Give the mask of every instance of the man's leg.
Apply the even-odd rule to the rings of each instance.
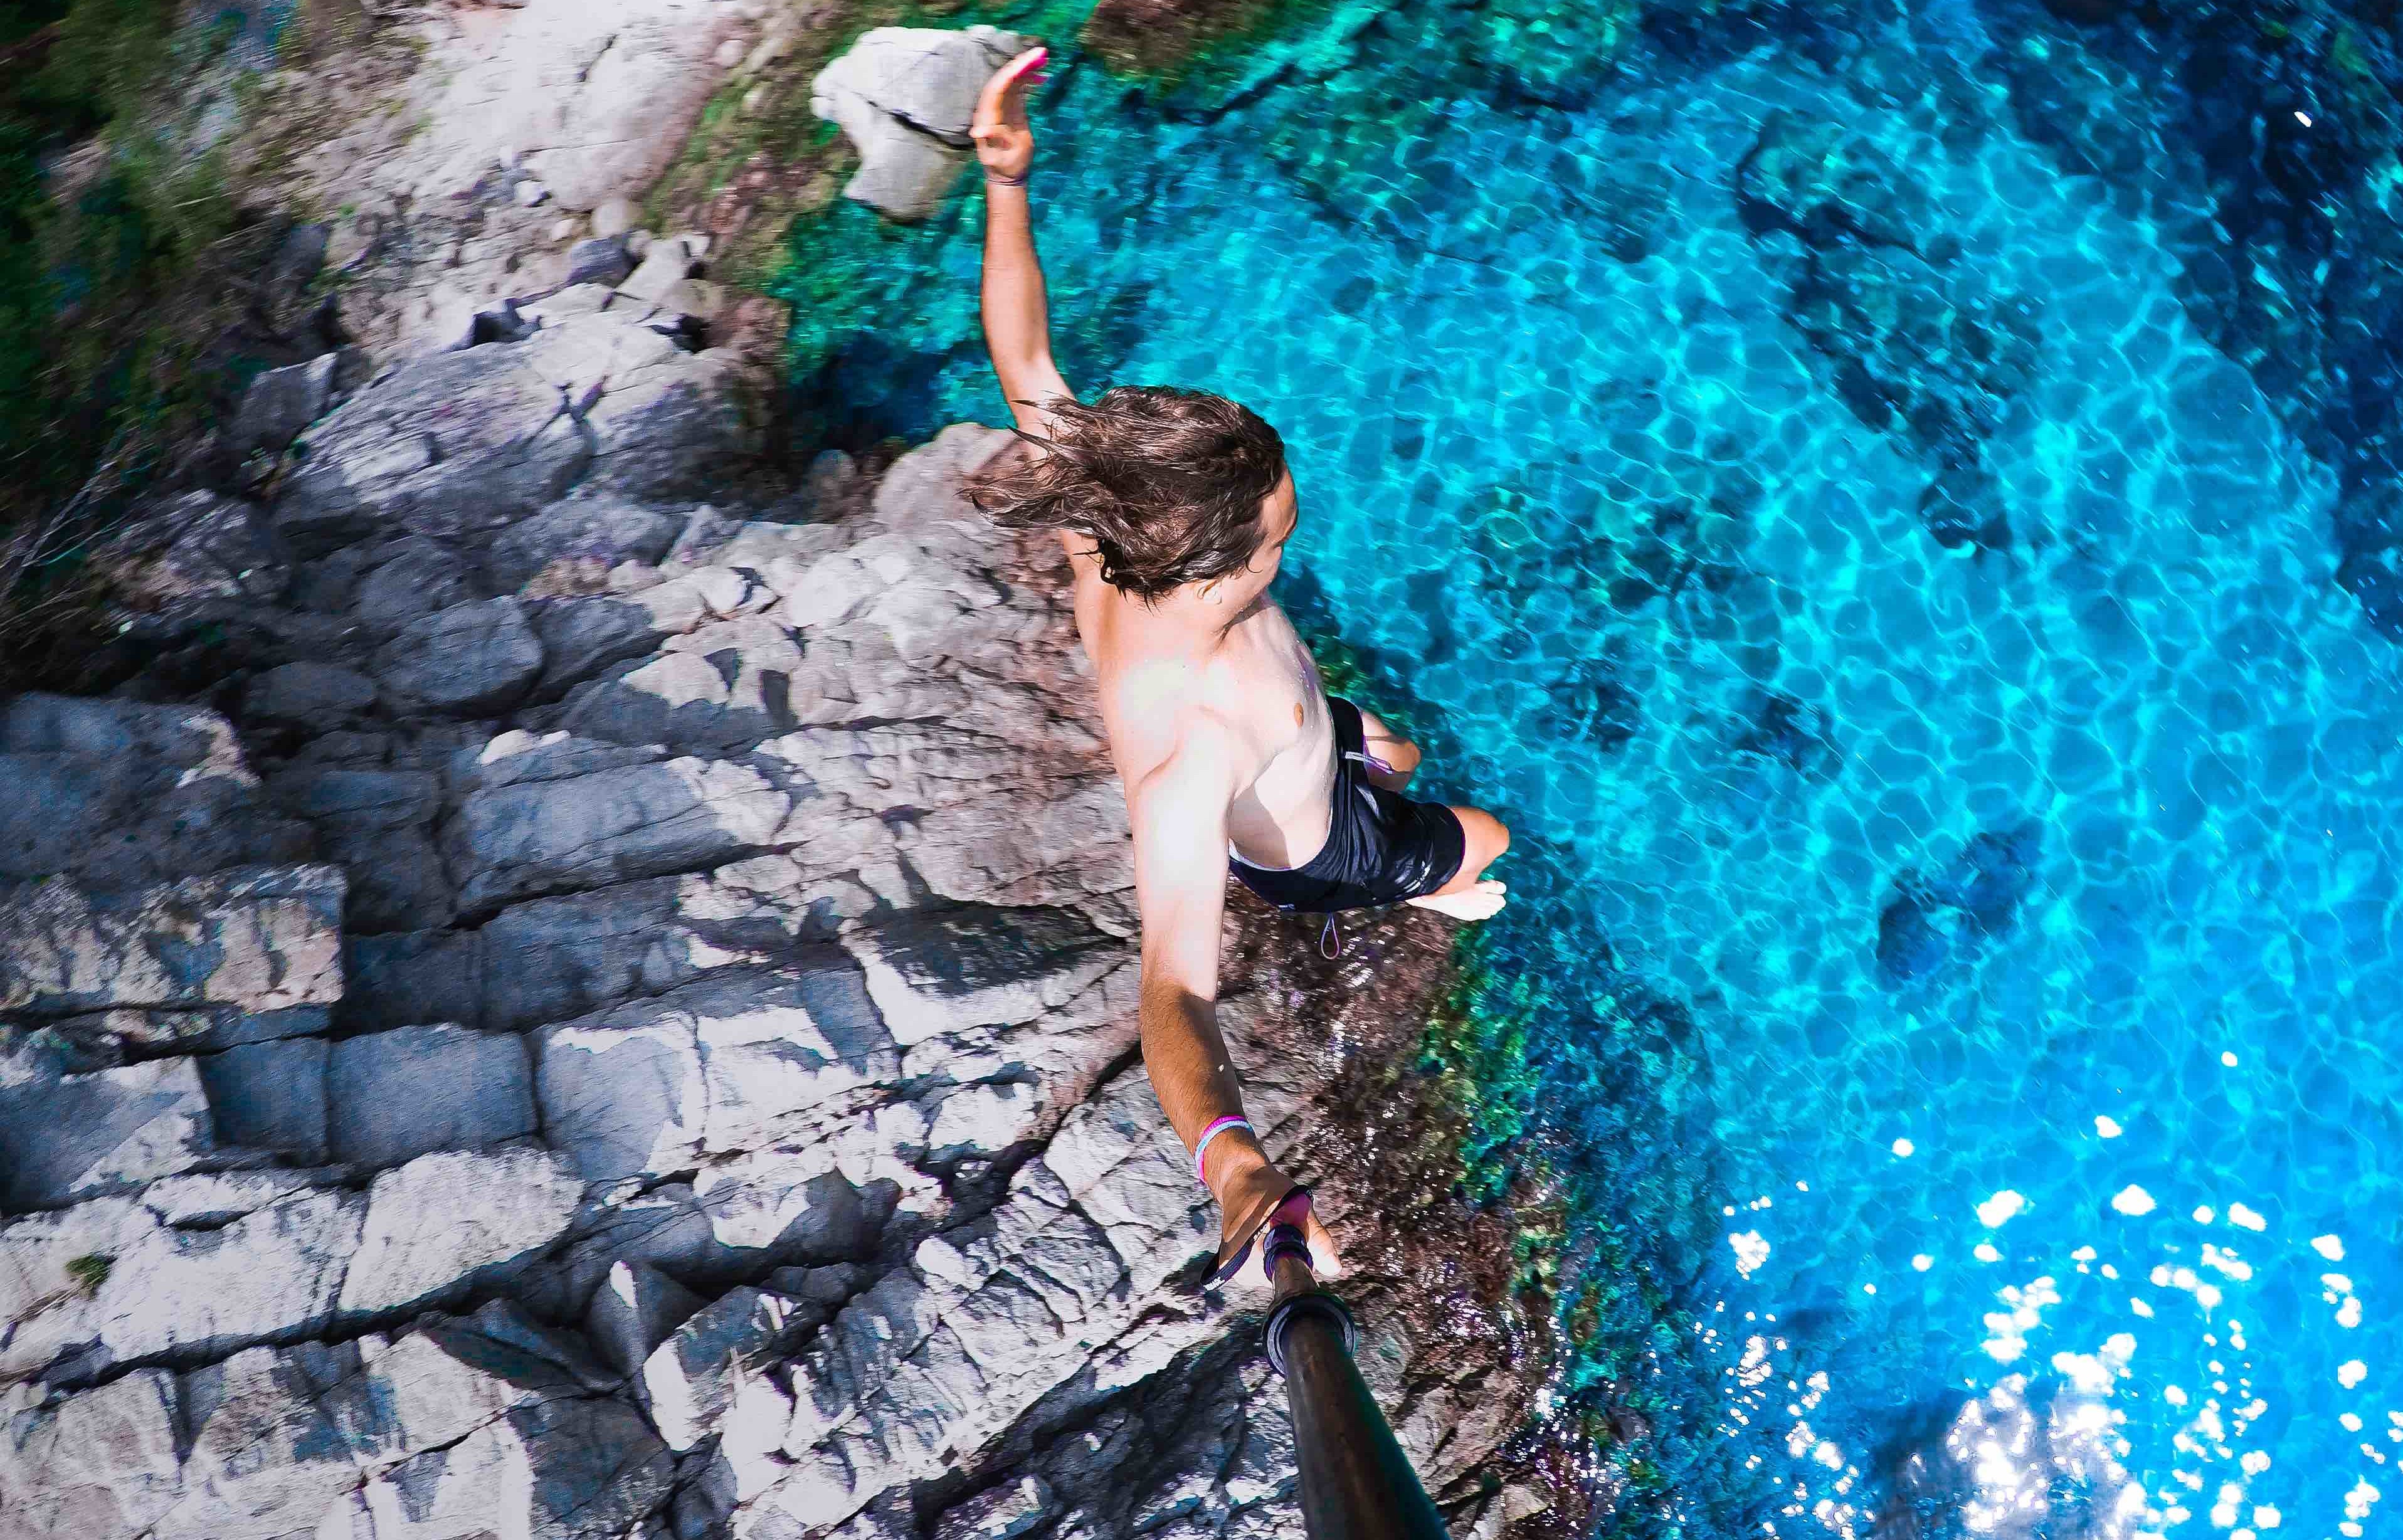
[[[1371,784],[1387,790],[1402,791],[1423,758],[1422,750],[1370,712],[1361,709],[1365,753],[1390,769],[1382,770],[1371,764],[1366,773]]]
[[[1436,892],[1407,902],[1461,920],[1483,920],[1501,910],[1507,901],[1507,884],[1482,876],[1489,866],[1509,849],[1510,836],[1507,827],[1491,814],[1478,809],[1456,806],[1449,809],[1463,825],[1465,846],[1462,863],[1452,880]]]
[[[1507,903],[1507,884],[1482,877],[1485,869],[1509,848],[1509,831],[1498,819],[1481,810],[1455,806],[1449,809],[1463,825],[1465,843],[1463,861],[1452,881],[1436,892],[1407,902],[1465,921],[1490,918]],[[1366,752],[1390,768],[1388,772],[1370,766],[1367,776],[1374,785],[1401,792],[1424,758],[1421,749],[1364,708],[1360,711]]]

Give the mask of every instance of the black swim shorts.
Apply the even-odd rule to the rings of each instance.
[[[1285,910],[1317,913],[1390,905],[1436,892],[1452,880],[1465,857],[1465,835],[1458,818],[1445,806],[1416,801],[1368,782],[1363,716],[1349,701],[1329,696],[1337,756],[1329,833],[1319,853],[1299,868],[1275,868],[1255,866],[1230,854],[1233,875],[1261,899]]]

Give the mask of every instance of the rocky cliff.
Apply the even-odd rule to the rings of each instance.
[[[1007,437],[963,425],[877,473],[829,454],[796,487],[756,470],[735,376],[650,295],[573,287],[521,319],[527,334],[389,367],[303,365],[302,432],[250,498],[194,492],[158,516],[146,611],[125,620],[153,661],[109,699],[19,696],[0,711],[0,1534],[137,1537],[966,1536],[1299,1533],[1282,1394],[1257,1351],[1257,1298],[1195,1287],[1215,1219],[1155,1106],[1137,1055],[1124,808],[1102,754],[1056,551],[984,527],[956,488]],[[1357,1279],[1371,1378],[1460,1533],[1493,1534],[1550,1500],[1496,1461],[1545,1367],[1510,1293],[1507,1238],[1450,1200],[1440,1110],[1398,1070],[1444,980],[1448,932],[1424,914],[1368,926],[1341,964],[1315,959],[1302,931],[1253,909],[1231,919],[1229,1021],[1270,1144],[1325,1179]]]

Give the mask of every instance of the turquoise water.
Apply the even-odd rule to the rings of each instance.
[[[1666,1497],[1625,1496],[1617,1524],[1634,1533],[1852,1534],[1914,1503],[1931,1533],[2315,1535],[2403,1533],[2403,1341],[2392,1300],[2402,1283],[2402,654],[2332,582],[2331,480],[2188,319],[2155,225],[2022,138],[1965,29],[1878,35],[1841,71],[1774,44],[1554,109],[1510,102],[1449,56],[1440,8],[1407,6],[1223,110],[1152,101],[1072,61],[1039,106],[1038,226],[1072,383],[1178,382],[1243,399],[1285,434],[1303,507],[1285,592],[1305,623],[1342,637],[1425,731],[1438,789],[1494,810],[1518,831],[1495,955],[1535,991],[1538,1116],[1580,1184],[1573,1254],[1646,1269],[1678,1302],[1647,1337],[1628,1311],[1554,1401],[1643,1404]],[[1001,416],[971,330],[978,211],[965,204],[904,247],[876,325],[825,381],[841,438]],[[1850,171],[1848,227],[1813,250],[1772,215],[1815,197],[1794,146]],[[2051,1431],[2030,1442],[2012,1419],[2032,1399]],[[1952,1428],[1953,1478],[1923,1475]]]

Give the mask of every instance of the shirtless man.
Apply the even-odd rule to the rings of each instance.
[[[1317,1271],[1331,1276],[1339,1265],[1327,1234],[1294,1181],[1276,1169],[1242,1117],[1242,1096],[1215,1015],[1228,872],[1273,905],[1312,913],[1409,901],[1462,919],[1486,919],[1505,903],[1505,885],[1482,875],[1509,844],[1507,829],[1488,812],[1415,802],[1401,795],[1421,753],[1372,715],[1325,693],[1312,658],[1268,591],[1299,514],[1279,436],[1248,409],[1215,396],[1159,387],[1113,388],[1090,405],[1077,402],[1055,367],[1025,182],[1034,153],[1023,101],[1047,54],[1037,48],[1007,63],[985,85],[971,129],[984,173],[988,204],[980,306],[989,352],[1029,454],[1005,453],[970,482],[977,503],[1005,526],[1057,529],[1075,572],[1077,631],[1096,671],[1101,713],[1129,806],[1141,934],[1140,1031],[1146,1066],[1164,1111],[1222,1212],[1216,1279],[1239,1271],[1255,1238],[1280,1207],[1303,1221]]]

